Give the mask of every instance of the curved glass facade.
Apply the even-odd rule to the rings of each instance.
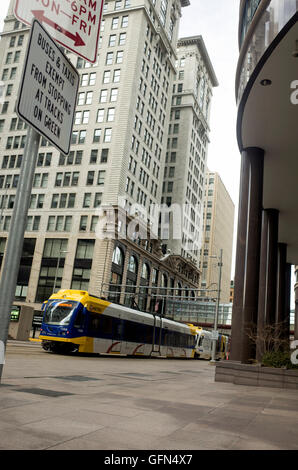
[[[255,13],[259,5],[262,0],[247,0],[245,5],[243,14],[242,18],[241,33],[240,42],[240,46],[241,46],[243,42],[248,29],[251,23]]]
[[[298,0],[272,0],[261,16],[255,29],[252,36],[247,50],[240,65],[236,81],[236,89],[238,92],[237,100],[239,104],[250,77],[259,61],[268,47],[283,28],[298,10]],[[249,24],[247,22],[246,29],[247,32]],[[247,2],[248,4],[253,2]]]

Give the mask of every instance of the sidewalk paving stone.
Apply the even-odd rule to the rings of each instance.
[[[123,358],[60,356],[43,352],[37,343],[9,343],[0,392],[0,449],[113,450],[194,450],[297,449],[298,399],[296,390],[288,390],[214,382],[215,369],[206,361],[194,361],[133,359]]]

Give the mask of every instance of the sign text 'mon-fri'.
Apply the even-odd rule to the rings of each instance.
[[[30,26],[34,18],[38,19],[48,30],[52,37],[63,46],[90,62],[95,63],[97,59],[98,44],[103,5],[104,0],[16,0],[14,15],[21,21]]]
[[[19,95],[17,105],[17,111],[20,117],[33,127],[61,151],[65,154],[69,154],[79,80],[78,73],[38,21],[34,19]]]

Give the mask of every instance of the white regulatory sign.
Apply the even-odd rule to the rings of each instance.
[[[211,340],[215,340],[217,341],[219,337],[219,332],[214,330],[212,330],[211,333]]]
[[[94,64],[97,60],[98,45],[104,0],[16,0],[14,12],[15,16],[22,22],[30,26],[35,18],[46,27],[53,38],[63,46],[90,62]]]
[[[38,21],[34,19],[32,27],[17,104],[17,112],[20,117],[33,127],[63,153],[68,154],[70,150],[71,138],[79,84],[79,75],[77,71]]]

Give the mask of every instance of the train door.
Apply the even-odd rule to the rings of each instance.
[[[216,352],[216,359],[223,359],[225,356],[225,336],[221,334],[220,334],[218,338],[218,339],[216,347],[217,347]]]
[[[145,329],[143,324],[137,321],[133,318],[123,320],[121,325],[118,326],[118,341],[122,343],[119,345],[121,354],[132,355],[141,355],[145,353],[145,343],[144,345],[145,337]]]
[[[198,331],[196,334],[195,339],[195,346],[194,351],[195,349],[194,357],[197,358],[200,356],[199,349],[200,340],[201,336],[201,332]]]
[[[223,335],[222,337],[222,341],[221,356],[222,359],[225,359],[226,355],[226,336]]]
[[[196,344],[196,355],[197,357],[201,357],[202,353],[203,353],[203,349],[204,333],[201,331],[199,331],[197,335]]]
[[[85,329],[86,327],[85,323],[86,317],[86,312],[87,310],[80,304],[77,310],[77,311],[73,324],[73,334],[75,337],[86,336],[87,336],[86,333]]]
[[[162,328],[162,318],[156,315],[154,315],[153,333],[152,342],[152,348],[151,355],[161,355],[161,348]]]
[[[220,359],[221,358],[222,344],[222,336],[220,333],[218,336],[218,339],[216,343],[216,352],[215,357],[216,359]]]
[[[211,333],[208,331],[204,331],[204,338],[202,344],[203,348],[203,352],[202,357],[206,359],[211,359],[212,353],[212,346]]]
[[[114,317],[113,320],[112,342],[112,347],[110,352],[114,354],[125,354],[127,353],[126,348],[126,344],[124,331],[125,327],[125,321],[120,318]]]
[[[89,318],[88,335],[93,337],[93,345],[94,353],[108,353],[111,351],[113,344],[113,317],[101,314],[95,313],[90,313]]]
[[[225,342],[224,355],[224,359],[228,360],[229,356],[230,348],[230,340],[229,336],[225,336],[224,339],[225,337]]]

